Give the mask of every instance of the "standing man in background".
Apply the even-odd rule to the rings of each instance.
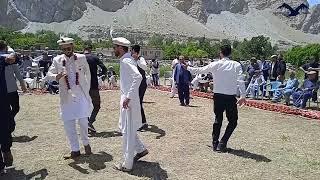
[[[177,89],[176,84],[174,79],[175,69],[176,65],[179,64],[179,61],[176,57],[172,62],[171,69],[172,67],[172,83],[171,92],[171,96],[169,97],[174,98],[177,91]]]
[[[140,131],[148,128],[148,124],[147,124],[144,110],[143,105],[143,101],[144,97],[147,87],[146,72],[145,72],[147,69],[147,64],[144,58],[140,56],[140,47],[139,45],[135,45],[133,46],[132,47],[132,56],[137,63],[137,67],[142,77],[142,79],[141,83],[139,87],[139,94],[141,111],[142,121],[142,125],[139,130]]]
[[[178,88],[178,91],[180,103],[181,106],[189,106],[190,100],[190,93],[189,89],[191,82],[192,79],[191,74],[189,71],[184,68],[185,60],[184,56],[179,56],[179,64],[176,65],[175,69],[174,80]]]
[[[96,131],[95,126],[94,128],[93,124],[96,120],[96,117],[100,109],[101,100],[100,98],[98,82],[98,65],[101,69],[101,74],[107,74],[107,69],[101,60],[96,56],[91,54],[92,48],[92,47],[93,46],[89,45],[84,49],[84,53],[86,57],[87,61],[89,65],[91,76],[91,84],[89,93],[92,100],[93,108],[93,110],[89,119],[88,129],[90,133],[95,133]]]
[[[279,81],[283,82],[285,78],[286,66],[286,64],[284,60],[283,59],[282,55],[277,55],[279,56],[273,55],[272,57],[271,55],[272,61],[271,70],[271,74],[270,81],[276,81],[278,77]]]
[[[159,86],[159,71],[160,73],[159,63],[156,59],[152,59],[151,64],[150,62],[151,69],[151,73],[153,81],[153,85],[155,86]]]
[[[260,68],[261,70],[265,81],[267,81],[269,76],[270,76],[269,71],[270,73],[270,64],[264,59],[266,58],[262,58],[261,63],[261,68]]]

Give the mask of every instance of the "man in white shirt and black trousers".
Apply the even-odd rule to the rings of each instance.
[[[141,110],[142,124],[142,125],[139,130],[140,131],[148,128],[148,125],[146,121],[145,113],[143,107],[143,99],[147,88],[146,73],[147,68],[147,64],[144,58],[140,56],[140,47],[139,45],[135,45],[131,47],[131,54],[133,58],[137,63],[137,67],[139,71],[142,76],[142,80],[140,85],[139,88],[139,94]]]
[[[213,62],[206,66],[201,68],[197,68],[187,67],[190,72],[194,74],[205,74],[211,72],[213,76],[214,108],[215,117],[215,121],[213,125],[213,130],[212,134],[213,138],[213,150],[220,152],[227,152],[227,143],[229,139],[237,125],[238,115],[237,103],[241,107],[246,101],[245,96],[246,94],[245,89],[245,85],[243,80],[241,64],[235,61],[228,59],[232,51],[230,45],[224,45],[220,47],[220,60]],[[226,115],[229,122],[224,135],[219,142],[219,137],[223,119],[223,112],[226,111]],[[236,95],[239,87],[241,97],[237,101]]]

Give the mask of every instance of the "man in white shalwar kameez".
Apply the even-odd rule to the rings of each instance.
[[[120,110],[119,127],[123,136],[123,163],[115,165],[115,169],[126,172],[131,171],[133,166],[134,161],[136,161],[148,154],[148,150],[146,149],[144,145],[138,137],[137,130],[141,127],[142,123],[140,104],[139,91],[139,87],[142,80],[142,76],[138,70],[136,62],[128,51],[131,43],[127,39],[119,37],[121,38],[114,38],[113,40],[115,55],[120,58],[120,87],[121,91]]]
[[[91,148],[89,144],[88,131],[88,117],[90,117],[93,107],[90,95],[89,95],[91,75],[90,74],[90,70],[85,55],[74,53],[73,39],[64,37],[57,42],[64,54],[55,57],[47,75],[47,78],[59,82],[60,106],[60,111],[61,119],[63,120],[65,132],[70,144],[71,150],[71,156],[66,158],[75,158],[80,156],[80,149],[77,131],[76,128],[77,119],[80,126],[80,135],[85,151],[87,155],[91,154]]]
[[[179,65],[179,61],[177,58],[173,60],[172,63],[171,67],[172,69],[172,79],[171,92],[171,96],[170,96],[171,98],[175,97],[175,95],[177,92],[177,88],[174,80],[175,68],[178,63]]]

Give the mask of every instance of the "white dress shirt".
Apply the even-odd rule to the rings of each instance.
[[[193,74],[205,74],[211,72],[213,77],[213,92],[216,93],[228,95],[236,95],[239,88],[241,97],[245,97],[246,94],[245,87],[244,79],[242,73],[242,69],[241,64],[235,61],[233,61],[228,58],[223,58],[223,59],[213,62],[206,66],[198,68],[188,67],[188,70]]]
[[[147,70],[147,64],[144,58],[143,57],[139,57],[139,59],[137,61],[137,65],[142,69],[145,71]]]

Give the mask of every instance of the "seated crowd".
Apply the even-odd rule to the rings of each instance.
[[[246,80],[247,90],[247,94],[250,98],[257,99],[260,95],[262,98],[267,97],[272,100],[271,101],[276,103],[280,102],[284,100],[286,105],[290,105],[292,99],[293,105],[298,108],[306,108],[308,100],[315,102],[318,102],[317,92],[319,88],[318,75],[318,71],[320,70],[319,61],[318,57],[311,57],[309,62],[301,67],[300,68],[305,74],[305,79],[300,82],[296,76],[296,71],[293,69],[287,69],[286,64],[283,60],[281,56],[277,56],[273,55],[271,58],[271,63],[264,60],[258,61],[254,58],[251,58],[250,63],[247,68],[246,72],[248,76]],[[285,79],[286,70],[288,73],[289,77],[286,81]]]

